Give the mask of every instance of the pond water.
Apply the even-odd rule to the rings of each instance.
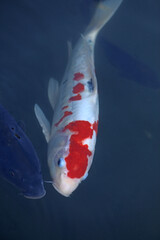
[[[38,200],[29,200],[20,195],[16,189],[0,178],[0,240],[16,239],[63,240],[88,240],[93,239],[106,240],[156,240],[160,239],[160,53],[160,2],[156,0],[136,0],[132,1],[124,0],[122,4],[116,13],[99,34],[95,46],[95,65],[98,82],[100,107],[100,117],[98,135],[94,160],[88,177],[69,198],[62,197],[50,184],[45,184],[46,196]],[[51,121],[53,113],[47,97],[48,79],[54,76],[60,83],[67,63],[67,41],[71,40],[74,45],[90,20],[98,1],[90,0],[71,0],[65,1],[39,0],[1,0],[0,5],[0,103],[14,116],[17,121],[21,120],[25,123],[26,132],[33,144],[40,159],[44,180],[51,180],[47,164],[47,145],[34,114],[34,104],[38,103],[45,111],[47,116]],[[111,50],[107,53],[107,47]]]

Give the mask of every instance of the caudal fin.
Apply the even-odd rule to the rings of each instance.
[[[107,0],[100,2],[97,7],[96,11],[89,25],[86,30],[85,35],[87,35],[93,40],[95,39],[97,35],[100,30],[110,19],[114,14],[120,5],[123,0]]]

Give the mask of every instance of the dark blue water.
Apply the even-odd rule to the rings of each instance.
[[[138,0],[132,1],[126,0],[111,20],[100,33],[96,42],[95,55],[96,70],[99,87],[100,109],[100,124],[94,161],[86,181],[80,185],[70,198],[65,198],[55,191],[51,185],[46,185],[47,194],[42,200],[28,200],[23,197],[10,185],[0,178],[0,240],[6,240],[35,239],[44,240],[80,240],[84,239],[117,240],[160,240],[160,89],[152,85],[150,76],[149,85],[145,86],[145,75],[148,70],[153,74],[153,81],[160,79],[160,32],[159,28],[160,20],[160,4],[158,0]],[[33,108],[36,101],[44,109],[49,119],[52,119],[52,111],[48,101],[47,94],[48,79],[53,76],[60,81],[63,75],[67,61],[67,40],[71,40],[74,44],[85,28],[90,19],[97,1],[85,0],[74,1],[32,0],[0,0],[0,102],[7,108],[17,121],[22,120],[26,126],[26,132],[33,144],[41,161],[43,176],[46,181],[50,179],[47,163],[47,145],[34,114]],[[132,68],[128,73],[126,68],[121,68],[107,57],[107,50],[101,40],[110,42],[133,58],[143,74],[136,79]]]

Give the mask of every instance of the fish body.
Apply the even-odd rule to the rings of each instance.
[[[54,109],[54,114],[51,126],[40,108],[36,103],[35,108],[35,113],[48,143],[48,162],[51,176],[53,180],[53,185],[58,192],[65,196],[69,196],[77,187],[81,181],[85,179],[91,166],[94,154],[95,148],[98,125],[99,106],[98,101],[98,90],[94,64],[94,48],[96,37],[99,31],[111,17],[120,5],[121,0],[106,0],[108,1],[100,2],[94,16],[86,30],[77,43],[72,51],[69,44],[70,57],[63,79],[59,88],[57,81],[52,79],[49,81],[48,92],[49,99],[53,109]]]
[[[22,129],[16,122],[14,119],[2,105],[0,105],[0,176],[18,188],[23,195],[28,198],[35,198],[35,199],[43,197],[45,195],[45,191],[42,178],[40,164],[39,160],[35,151],[30,141]]]

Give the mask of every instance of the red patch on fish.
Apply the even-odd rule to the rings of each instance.
[[[79,72],[77,73],[75,73],[74,76],[73,80],[74,80],[78,81],[83,79],[84,78],[84,74]]]
[[[62,106],[62,110],[66,109],[67,107],[68,109],[68,106],[64,106],[63,108]]]
[[[93,130],[95,130],[97,136],[98,130],[98,120],[94,122],[93,125]]]
[[[82,98],[80,94],[77,94],[77,95],[70,98],[69,97],[69,101],[75,101],[83,99]]]
[[[84,85],[82,83],[78,83],[77,85],[73,87],[73,93],[76,93],[74,94],[79,93],[83,91],[84,91]]]
[[[75,121],[70,123],[66,126],[65,127],[63,131],[68,130],[69,130],[73,133],[70,138],[69,154],[68,155],[65,159],[66,163],[66,166],[68,170],[68,176],[71,178],[80,178],[85,174],[88,164],[88,157],[92,155],[92,153],[89,149],[87,144],[83,144],[83,141],[89,138],[91,139],[92,138],[94,129],[93,128],[93,124],[87,121],[79,120],[80,121]]]
[[[70,111],[65,111],[63,116],[62,117],[55,125],[56,127],[62,122],[64,118],[72,114],[74,114]]]

